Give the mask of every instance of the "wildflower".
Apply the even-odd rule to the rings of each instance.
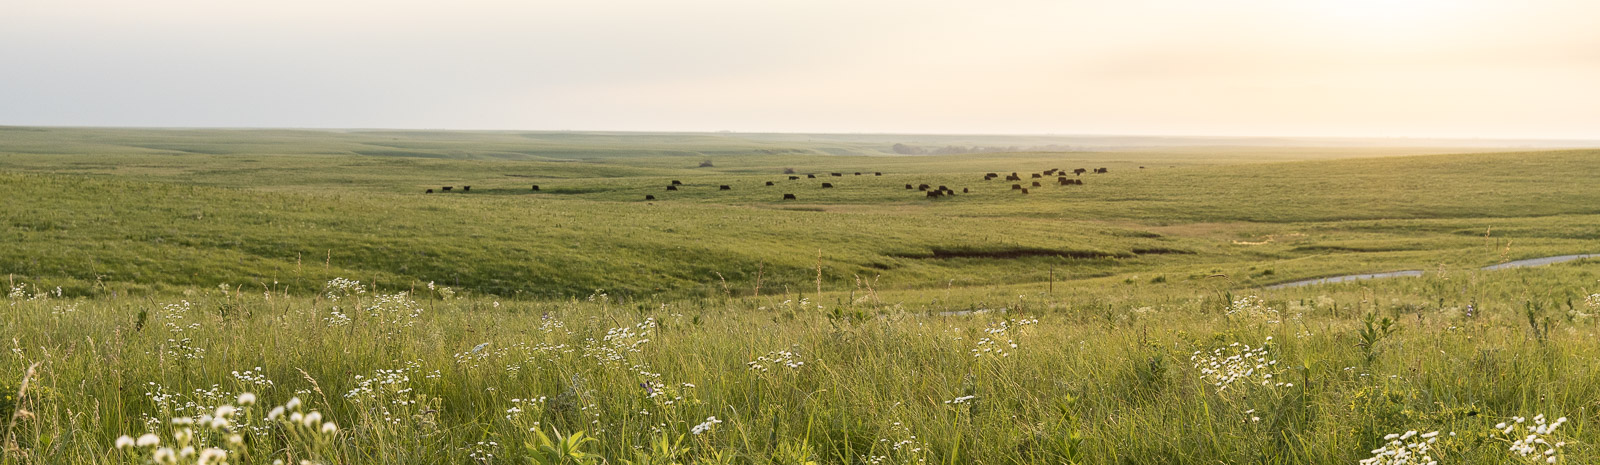
[[[196,463],[200,465],[221,464],[225,463],[227,453],[224,449],[208,448],[201,452]]]
[[[178,459],[174,449],[163,447],[155,451],[152,457],[153,461],[159,464],[167,465],[176,464]]]
[[[706,421],[699,424],[692,428],[691,433],[694,435],[699,435],[708,431],[716,424],[722,423],[722,421],[713,416],[706,418]]]
[[[302,402],[298,397],[293,397],[283,406],[289,410],[297,410],[301,406]]]
[[[285,409],[283,406],[279,406],[272,409],[268,414],[267,418],[274,421],[283,416]]]
[[[256,401],[256,397],[253,393],[245,392],[246,393],[241,393],[238,397],[237,403],[242,406],[249,406],[253,405]]]
[[[147,433],[137,438],[136,445],[140,447],[150,447],[159,445],[160,439],[155,434]]]
[[[950,400],[944,401],[945,404],[957,405],[962,404],[969,402],[978,398],[977,396],[973,395],[969,395],[967,396],[963,396]]]
[[[321,421],[322,415],[316,411],[312,411],[304,416],[301,421],[301,424],[309,428],[314,427]]]
[[[1496,430],[1512,442],[1509,450],[1518,456],[1527,459],[1537,460],[1542,457],[1545,462],[1553,464],[1559,462],[1566,441],[1555,441],[1555,431],[1567,421],[1567,417],[1561,417],[1552,422],[1547,422],[1546,417],[1541,414],[1533,417],[1533,425],[1525,425],[1526,419],[1519,416],[1513,418],[1510,424],[1503,422],[1496,425]],[[1523,433],[1514,433],[1519,427],[1523,429]]]
[[[134,439],[127,435],[123,435],[116,439],[115,444],[116,449],[124,449],[134,447],[136,443],[135,443]]]
[[[223,405],[216,408],[214,416],[218,418],[223,418],[230,417],[236,412],[236,408],[231,405]]]
[[[338,429],[336,425],[332,422],[327,422],[322,425],[321,429],[321,433],[327,435],[332,435],[337,433]]]
[[[1394,433],[1384,436],[1386,443],[1383,447],[1372,450],[1373,457],[1359,461],[1360,465],[1436,465],[1437,461],[1431,456],[1432,447],[1436,443],[1438,432],[1420,433],[1414,429],[1403,433]]]

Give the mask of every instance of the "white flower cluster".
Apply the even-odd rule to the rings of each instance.
[[[979,398],[974,395],[968,395],[959,397],[949,400],[944,401],[945,404],[955,405],[966,404]]]
[[[1431,456],[1431,449],[1438,439],[1439,432],[1435,431],[1419,434],[1415,429],[1402,434],[1389,434],[1384,438],[1387,442],[1385,446],[1371,451],[1375,456],[1360,461],[1360,465],[1437,465],[1437,461]]]
[[[1015,340],[1011,337],[1015,328],[1038,323],[1037,319],[1023,319],[1014,320],[1002,320],[983,330],[986,335],[976,340],[975,347],[969,351],[977,359],[985,356],[1000,357],[1009,357],[1018,346]]]
[[[423,312],[423,308],[410,298],[409,292],[404,291],[393,294],[378,294],[365,309],[366,313],[373,317],[378,318],[383,322],[392,325],[411,326],[416,318],[420,317]]]
[[[247,385],[262,388],[269,388],[273,386],[274,382],[263,374],[262,368],[258,366],[252,370],[248,369],[243,371],[232,371],[232,376],[241,383]]]
[[[1546,417],[1541,413],[1532,418],[1533,425],[1525,424],[1528,419],[1518,416],[1513,418],[1511,422],[1504,422],[1494,425],[1497,431],[1511,440],[1510,451],[1525,459],[1553,464],[1558,463],[1562,453],[1562,448],[1566,446],[1566,441],[1551,442],[1557,429],[1567,421],[1567,417],[1561,417],[1551,422],[1547,422]]]
[[[649,342],[652,333],[657,324],[654,318],[647,318],[642,322],[633,326],[616,327],[609,329],[601,341],[597,341],[591,338],[586,340],[583,349],[583,355],[597,360],[603,365],[626,365],[626,354],[640,352],[639,346]]]
[[[1281,323],[1281,316],[1278,310],[1267,305],[1264,300],[1254,295],[1239,298],[1230,303],[1224,314],[1231,319],[1246,321],[1261,321],[1271,324]]]
[[[368,291],[366,286],[362,285],[359,281],[338,277],[327,282],[325,287],[326,291],[325,295],[328,299],[336,301],[345,296],[364,294]]]
[[[1584,300],[1587,307],[1591,309],[1600,309],[1600,293],[1595,293],[1586,296]]]
[[[699,435],[708,432],[717,424],[723,423],[713,415],[701,423],[692,428],[691,433],[694,435]]]
[[[1199,350],[1192,354],[1190,359],[1199,371],[1203,380],[1215,386],[1221,391],[1237,384],[1273,387],[1294,387],[1293,383],[1278,382],[1274,373],[1278,362],[1270,358],[1266,346],[1253,348],[1249,345],[1235,342],[1226,347],[1215,349],[1209,354]],[[1269,336],[1266,341],[1272,341]]]
[[[784,350],[776,350],[759,357],[755,361],[746,362],[750,370],[761,372],[768,372],[770,367],[785,367],[793,370],[798,369],[806,364],[798,354]]]

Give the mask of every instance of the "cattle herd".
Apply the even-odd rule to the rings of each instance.
[[[1033,180],[1055,177],[1057,186],[1072,186],[1085,184],[1079,177],[1085,173],[1108,174],[1108,169],[1103,167],[1092,169],[1078,168],[1071,171],[1072,177],[1067,176],[1068,170],[1056,168],[1028,174],[1029,184],[1025,186],[1023,175],[1016,172],[1003,176],[1004,181],[1015,182],[1010,189],[1021,194],[1030,194],[1030,188],[1043,188],[1043,181]],[[925,198],[935,199],[956,195],[955,189],[942,185],[919,184],[915,185],[909,183],[904,185],[905,189],[923,192]],[[678,191],[684,184],[678,180],[672,180],[665,188],[666,191]],[[983,181],[992,181],[1002,177],[1000,173],[990,172],[981,177]],[[782,200],[797,200],[796,195],[792,193],[784,193]],[[822,182],[819,187],[825,189],[836,187],[832,182]],[[829,172],[828,177],[845,177],[845,172]],[[718,191],[732,191],[731,185],[718,185]],[[788,175],[787,179],[794,182],[803,179],[798,175]],[[455,186],[444,186],[439,189],[445,192],[451,192]],[[645,195],[643,200],[650,201],[657,200],[654,195]],[[460,192],[470,192],[471,186],[463,185]],[[959,191],[965,195],[970,192],[970,188],[964,187]],[[531,185],[531,191],[540,191],[540,185]],[[806,174],[805,179],[815,179],[817,174]],[[764,186],[777,186],[774,181],[766,181]],[[425,189],[424,194],[433,194],[435,189]],[[872,172],[872,176],[882,176],[883,172]],[[864,172],[854,172],[854,176],[862,176]]]

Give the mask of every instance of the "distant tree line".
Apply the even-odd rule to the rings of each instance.
[[[1079,150],[1071,146],[1061,145],[1027,146],[960,146],[954,145],[939,147],[921,147],[908,145],[901,143],[895,143],[891,149],[895,154],[912,155],[943,155],[977,153],[1017,152],[1062,152]]]

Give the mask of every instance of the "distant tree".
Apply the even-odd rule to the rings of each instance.
[[[783,169],[783,174],[794,174],[796,171],[792,168],[787,168],[787,167]]]
[[[709,159],[704,161],[699,164],[699,167],[712,167],[714,166],[711,160],[710,161]]]
[[[921,154],[925,152],[922,149],[915,147],[899,143],[897,143],[892,146],[892,151],[897,154],[905,154],[909,155],[916,154]]]

